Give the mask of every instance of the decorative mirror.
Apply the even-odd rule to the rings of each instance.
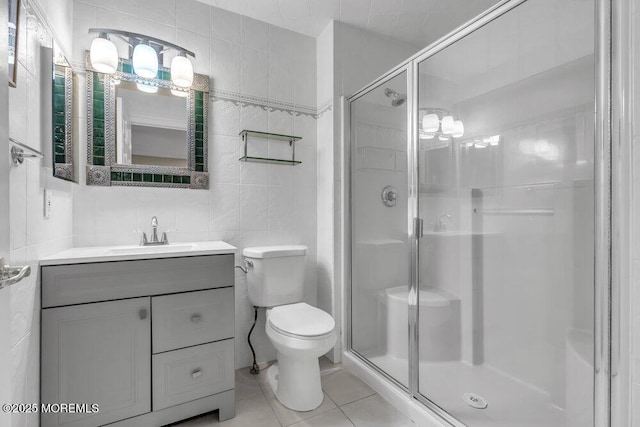
[[[73,134],[72,124],[73,122],[73,81],[74,77],[72,67],[54,42],[53,53],[52,105],[53,161],[54,176],[65,180],[74,181],[74,167],[73,163],[74,157]]]
[[[75,147],[73,139],[73,115],[74,73],[68,55],[46,18],[46,14],[38,2],[30,1],[21,2],[12,0],[11,7],[17,7],[21,14],[22,26],[19,30],[20,45],[29,46],[25,53],[26,61],[18,65],[17,58],[13,58],[14,64],[39,77],[36,84],[28,91],[28,104],[30,105],[38,101],[39,109],[36,116],[41,125],[38,137],[22,141],[13,140],[14,145],[13,149],[19,162],[26,157],[34,155],[46,159],[47,167],[52,166],[53,176],[72,182],[78,174],[74,167]],[[27,154],[23,153],[25,148],[33,153]],[[17,84],[27,84],[26,80]]]
[[[142,77],[134,73],[131,59],[119,58],[116,72],[110,74],[100,73],[92,67],[89,52],[87,52],[87,115],[88,119],[87,138],[87,184],[105,186],[142,186],[207,189],[209,185],[208,164],[208,117],[209,79],[207,75],[194,74],[191,86],[187,88],[181,87],[172,82],[170,68],[159,67],[155,78]]]

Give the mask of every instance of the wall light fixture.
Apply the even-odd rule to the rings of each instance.
[[[98,72],[112,74],[117,71],[119,58],[116,45],[110,39],[110,35],[125,42],[129,48],[129,58],[132,64],[134,73],[143,78],[154,78],[158,75],[159,64],[163,64],[163,54],[173,50],[176,54],[171,63],[171,79],[173,84],[181,88],[188,88],[192,85],[194,76],[193,65],[188,56],[195,58],[195,54],[187,49],[166,41],[145,35],[120,30],[101,28],[90,28],[88,33],[97,33],[98,37],[92,41],[90,52],[90,59],[92,67]]]

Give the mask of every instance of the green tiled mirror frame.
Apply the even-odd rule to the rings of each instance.
[[[65,64],[58,63],[54,63],[53,70],[53,103],[52,107],[53,117],[53,156],[54,176],[65,180],[74,181],[74,171],[73,158],[74,154],[73,139],[73,116],[72,112],[73,100],[73,71],[71,67]]]
[[[144,165],[124,165],[116,163],[115,135],[115,118],[116,80],[126,81],[175,90],[185,90],[173,85],[171,81],[170,69],[160,66],[156,78],[142,78],[133,73],[131,61],[127,59],[120,59],[118,70],[112,75],[100,73],[92,69],[87,51],[86,60],[87,104],[87,185],[189,188],[194,189],[209,189],[208,158],[208,120],[209,76],[194,73],[194,82],[188,90],[187,105],[187,137],[188,151],[187,168]]]

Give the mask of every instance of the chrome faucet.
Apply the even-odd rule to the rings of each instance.
[[[452,218],[452,216],[448,214],[442,214],[438,219],[434,227],[434,232],[445,232],[446,230],[446,226],[447,220],[453,219]]]
[[[154,216],[151,221],[152,229],[153,229],[152,234],[151,240],[149,241],[145,232],[142,232],[141,240],[140,245],[143,246],[166,245],[169,243],[166,232],[162,232],[162,239],[159,241],[157,232],[158,224],[158,219]]]

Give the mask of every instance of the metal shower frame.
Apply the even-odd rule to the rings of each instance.
[[[418,64],[528,0],[503,0],[485,12],[425,48],[343,101],[342,107],[343,171],[343,283],[344,351],[424,405],[444,422],[454,426],[465,425],[418,392],[418,306],[418,240],[415,235],[415,220],[418,216],[418,124],[414,112],[418,110],[417,90],[418,78]],[[352,199],[350,193],[352,147],[350,143],[350,103],[406,71],[408,115],[407,113],[408,180],[409,184],[407,234],[411,243],[408,255],[411,262],[411,278],[409,292],[409,387],[404,386],[352,349],[351,324],[352,237],[351,226]],[[629,226],[628,214],[622,208],[629,193],[628,182],[629,155],[628,140],[625,124],[629,121],[628,100],[625,91],[629,76],[629,59],[616,53],[618,48],[624,52],[628,19],[627,6],[618,0],[595,0],[595,112],[594,180],[595,200],[594,294],[595,310],[594,335],[594,427],[609,427],[626,424],[629,411],[628,356],[619,349],[624,345],[625,323],[628,317],[621,305],[628,291],[622,284],[628,270],[625,251],[628,246],[627,234],[618,232]],[[623,123],[614,128],[611,123]]]

